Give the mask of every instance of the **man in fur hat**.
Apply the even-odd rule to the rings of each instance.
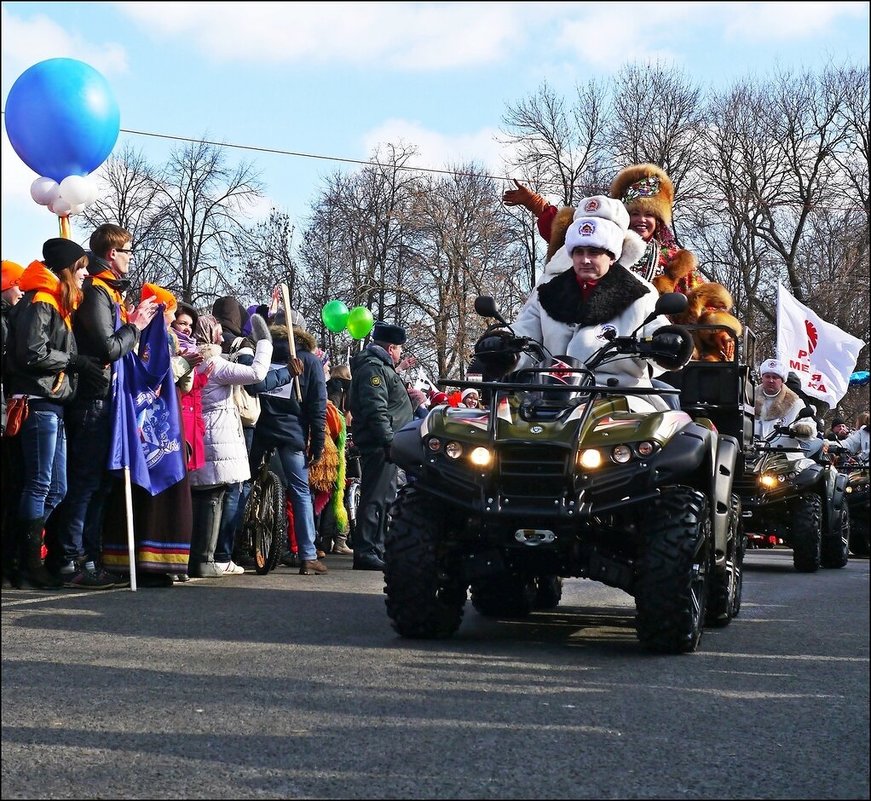
[[[762,383],[756,388],[755,401],[755,433],[757,437],[766,437],[773,431],[775,426],[791,426],[799,438],[813,438],[816,434],[816,426],[813,418],[807,418],[797,421],[798,415],[806,404],[798,395],[786,386],[788,371],[785,364],[777,359],[769,358],[762,362],[759,370]]]

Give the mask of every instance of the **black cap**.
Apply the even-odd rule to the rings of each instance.
[[[56,274],[69,267],[88,254],[82,247],[73,241],[65,238],[52,238],[45,242],[42,249],[44,262],[49,269]]]
[[[405,344],[407,337],[403,327],[379,321],[375,323],[372,332],[372,339],[375,341],[398,345]]]
[[[846,424],[846,420],[840,417],[834,417],[831,423],[831,428],[833,429],[837,426]]]

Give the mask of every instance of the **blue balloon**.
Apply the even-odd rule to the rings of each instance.
[[[25,164],[39,175],[51,178],[59,183],[69,175],[87,175],[101,165],[111,153],[120,132],[120,111],[107,81],[98,71],[84,62],[67,58],[54,58],[37,63],[21,74],[13,85],[6,100],[5,117],[6,128],[12,147]]]
[[[849,386],[863,386],[869,383],[869,370],[863,370],[861,371],[857,371],[852,373],[849,380]]]

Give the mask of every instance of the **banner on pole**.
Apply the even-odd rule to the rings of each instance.
[[[169,345],[163,314],[159,312],[141,333],[138,348],[113,363],[112,387],[113,425],[108,470],[129,468],[131,481],[154,496],[181,480],[185,474],[185,453],[179,405],[173,378]]]
[[[854,369],[860,352],[865,345],[863,341],[827,322],[798,300],[779,283],[777,298],[777,338],[776,349],[778,358],[786,364],[789,370],[797,374],[807,395],[827,402],[833,408],[847,391],[850,377]]]

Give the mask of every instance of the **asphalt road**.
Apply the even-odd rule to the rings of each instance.
[[[665,657],[644,652],[634,638],[632,598],[595,582],[567,579],[560,608],[515,622],[482,619],[469,604],[458,635],[445,641],[403,641],[392,630],[384,610],[382,574],[350,571],[350,557],[329,556],[330,575],[303,577],[285,567],[270,575],[193,581],[167,589],[44,592],[4,590],[2,594],[2,798],[793,798],[869,798],[869,560],[851,560],[845,569],[798,575],[787,550],[749,551],[742,613],[727,629],[707,629],[697,653]]]

